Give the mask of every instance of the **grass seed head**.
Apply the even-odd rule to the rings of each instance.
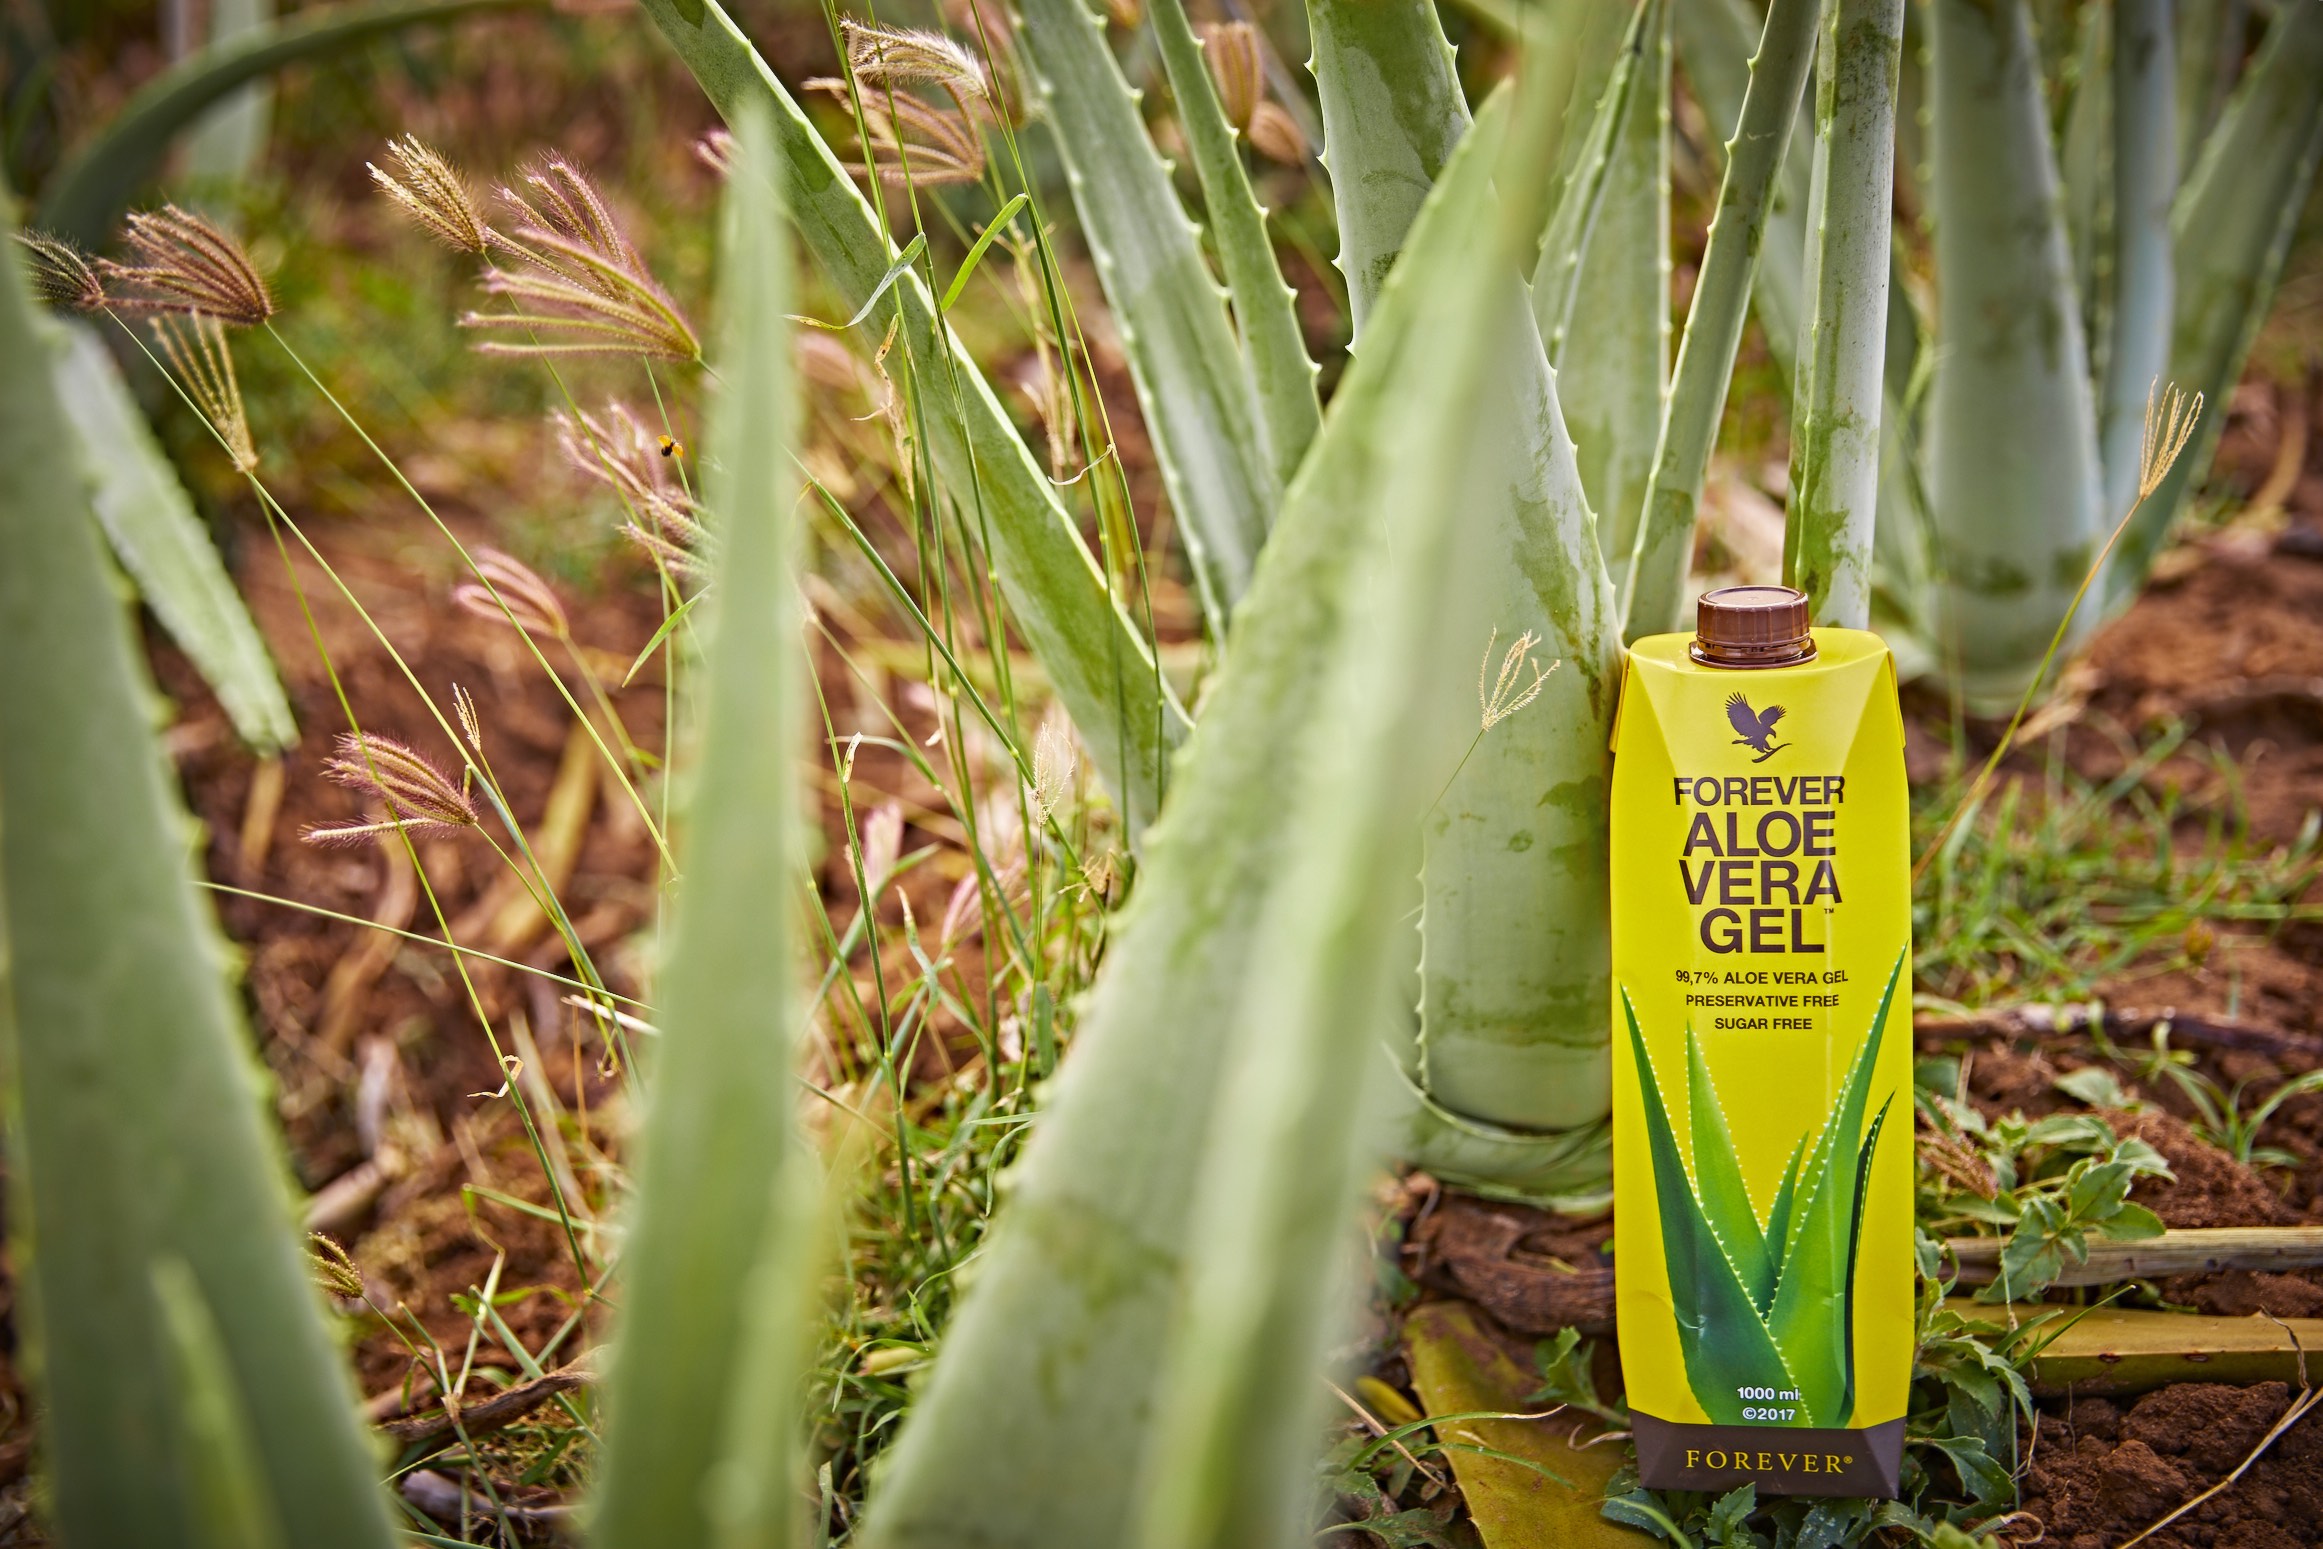
[[[344,1247],[325,1233],[308,1233],[309,1266],[319,1287],[327,1293],[352,1301],[364,1301],[367,1295],[362,1273]]]
[[[585,173],[559,153],[551,152],[521,174],[531,198],[503,185],[499,196],[532,228],[551,233],[618,266],[642,271],[642,263],[606,200]]]
[[[1999,1187],[1997,1178],[1988,1161],[1964,1139],[1941,1132],[1923,1122],[1917,1132],[1917,1155],[1921,1164],[1953,1186],[1987,1200],[1995,1199]]]
[[[694,143],[693,150],[696,157],[723,180],[731,176],[737,148],[733,134],[722,128],[713,128]]]
[[[154,318],[152,326],[161,352],[189,397],[217,433],[238,471],[248,474],[256,470],[258,460],[224,327],[212,316],[198,311],[182,318],[165,313]]]
[[[453,684],[453,695],[456,714],[462,729],[471,749],[481,757],[483,752],[480,718],[473,698],[463,685]]]
[[[1020,123],[1025,95],[1022,89],[1023,72],[1017,53],[1017,36],[1020,23],[1009,0],[942,0],[940,8],[946,21],[983,67],[989,84],[987,104],[995,117]]]
[[[173,204],[157,212],[138,212],[128,217],[122,238],[143,262],[129,265],[100,259],[96,272],[106,284],[129,286],[129,293],[113,295],[113,304],[129,310],[202,314],[234,326],[254,326],[269,320],[276,308],[262,276],[240,244],[208,221]]]
[[[324,773],[335,782],[379,799],[388,809],[384,816],[355,822],[309,826],[303,837],[310,845],[333,846],[357,844],[403,831],[424,834],[447,834],[480,828],[480,812],[465,790],[408,745],[374,733],[343,734],[337,739],[335,755],[325,762]]]
[[[16,240],[29,251],[28,273],[35,290],[48,304],[73,311],[92,312],[103,309],[109,300],[92,260],[78,248],[67,241],[38,232],[18,233]]]
[[[1489,637],[1479,670],[1480,733],[1527,707],[1542,692],[1547,676],[1560,664],[1553,660],[1546,670],[1530,660],[1530,654],[1540,638],[1530,630],[1519,636],[1503,655],[1498,672],[1487,688],[1487,675],[1491,672],[1492,650],[1497,638],[1496,626]],[[1523,677],[1523,668],[1531,665],[1533,676],[1528,684]]]
[[[976,117],[960,98],[943,105],[906,91],[865,91],[858,97],[866,136],[866,163],[849,169],[861,175],[869,168],[887,184],[934,186],[977,182],[983,176],[986,160],[983,136]],[[831,77],[807,81],[807,88],[825,92],[843,103],[849,100],[846,82]]]
[[[459,583],[452,592],[454,602],[470,613],[496,623],[509,623],[537,638],[563,640],[569,636],[569,620],[560,600],[545,579],[516,558],[496,548],[481,545],[475,552],[475,567],[479,580]]]
[[[401,141],[389,141],[386,153],[396,168],[393,173],[367,162],[367,168],[376,186],[424,229],[451,248],[482,258],[490,253],[494,236],[472,192],[457,170],[440,155],[410,134]]]
[[[661,455],[658,438],[624,405],[615,402],[600,414],[555,415],[560,444],[568,461],[579,471],[613,489],[630,515],[620,531],[670,573],[693,584],[706,580],[715,545],[694,499],[673,476],[673,459]]]
[[[886,27],[844,18],[841,23],[850,68],[867,96],[895,86],[932,85],[949,92],[965,107],[990,104],[990,85],[981,61],[962,43],[941,33],[916,29]]]
[[[2154,493],[2184,450],[2200,420],[2204,399],[2199,391],[2189,398],[2174,383],[2165,387],[2158,378],[2149,387],[2149,396],[2143,423],[2139,487],[2140,502]]]
[[[1060,708],[1054,706],[1042,722],[1036,736],[1033,764],[1032,803],[1041,822],[1050,822],[1056,819],[1071,791],[1078,767],[1078,749],[1070,723]]]
[[[464,314],[461,326],[522,334],[520,338],[495,336],[479,347],[487,353],[543,355],[609,353],[685,361],[701,359],[700,339],[668,293],[652,275],[594,184],[571,162],[553,154],[523,174],[527,194],[505,185],[497,193],[518,221],[512,233],[484,230],[490,249],[515,261],[513,267],[489,269],[484,280],[486,290],[511,302],[509,312]]]
[[[1226,119],[1238,131],[1247,133],[1265,92],[1263,62],[1256,30],[1246,21],[1206,24],[1201,30],[1205,57]]]

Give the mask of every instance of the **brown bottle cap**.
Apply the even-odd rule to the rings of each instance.
[[[1754,585],[1720,588],[1703,594],[1699,600],[1696,636],[1689,649],[1693,660],[1708,665],[1730,668],[1764,668],[1805,662],[1815,656],[1806,594],[1786,586]]]

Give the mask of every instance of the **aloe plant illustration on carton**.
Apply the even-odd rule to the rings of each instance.
[[[1690,1171],[1627,990],[1621,999],[1639,1075],[1671,1297],[1689,1385],[1713,1423],[1845,1427],[1855,1408],[1853,1295],[1866,1183],[1893,1097],[1865,1122],[1879,1049],[1903,962],[1899,956],[1836,1102],[1819,1132],[1801,1135],[1762,1220],[1753,1204],[1697,1036],[1686,1034],[1686,1101],[1692,1165]]]

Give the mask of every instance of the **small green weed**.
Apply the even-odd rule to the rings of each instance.
[[[2294,1167],[2300,1159],[2285,1150],[2257,1145],[2262,1130],[2284,1104],[2294,1097],[2323,1091],[2323,1071],[2312,1071],[2280,1082],[2248,1112],[2243,1111],[2245,1096],[2258,1082],[2249,1077],[2228,1088],[2199,1068],[2190,1052],[2170,1047],[2167,1024],[2154,1030],[2150,1049],[2133,1057],[2115,1051],[2115,1058],[2133,1062],[2139,1079],[2151,1084],[2165,1079],[2175,1086],[2196,1110],[2190,1124],[2201,1138],[2249,1167]],[[2090,1072],[2073,1072],[2066,1080],[2087,1076]]]
[[[1922,1085],[1915,1090],[1919,1115],[1918,1210],[1923,1278],[1934,1280],[1942,1273],[1935,1240],[1948,1235],[2007,1234],[1997,1281],[1977,1294],[1981,1301],[2003,1301],[2037,1296],[2067,1268],[2085,1262],[2090,1239],[2141,1240],[2160,1235],[2164,1225],[2150,1210],[2127,1199],[2138,1177],[2170,1175],[2163,1157],[2142,1139],[2117,1137],[2107,1121],[2092,1113],[2063,1113],[2032,1120],[2013,1114],[1990,1122],[1968,1102]],[[1921,1076],[1958,1079],[1957,1063],[1924,1060]]]

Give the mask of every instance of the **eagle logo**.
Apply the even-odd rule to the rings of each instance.
[[[1727,717],[1738,735],[1734,740],[1735,744],[1749,746],[1757,756],[1751,762],[1762,762],[1788,744],[1775,742],[1775,726],[1785,715],[1785,708],[1778,704],[1769,706],[1762,712],[1754,712],[1743,693],[1735,692],[1726,699]]]

